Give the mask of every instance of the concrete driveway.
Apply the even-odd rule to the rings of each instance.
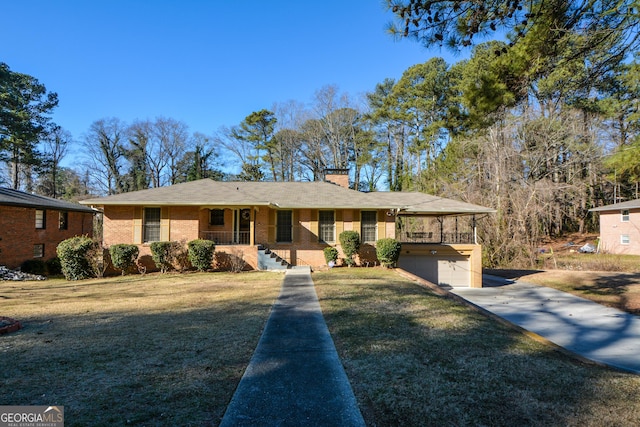
[[[584,358],[629,372],[640,373],[640,317],[635,316],[561,291],[520,281],[515,281],[494,276],[483,275],[484,288],[450,288],[450,292],[485,310],[538,335]]]

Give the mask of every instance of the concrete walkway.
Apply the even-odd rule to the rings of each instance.
[[[514,281],[498,277],[485,275],[483,279],[484,288],[451,288],[450,292],[485,310],[538,335],[584,358],[629,372],[640,373],[640,317],[635,316],[561,291],[520,281]]]
[[[322,314],[309,268],[298,268],[286,271],[283,281],[281,292],[275,304],[251,361],[225,413],[220,426],[365,426],[354,395],[339,358]]]

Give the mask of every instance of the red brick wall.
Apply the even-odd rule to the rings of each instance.
[[[133,243],[133,229],[134,207],[130,206],[104,206],[103,225],[103,242],[106,247],[108,247],[114,244],[120,244],[125,243],[129,244]]]
[[[170,231],[170,240],[177,241],[184,241],[188,242],[199,238],[199,224],[200,208],[191,206],[185,207],[176,206],[176,207],[169,207]],[[208,224],[208,217],[207,220],[205,224]]]
[[[35,213],[36,209],[6,206],[0,206],[0,265],[4,265],[10,268],[17,268],[26,260],[34,259],[34,245],[44,244],[44,256],[38,259],[45,261],[57,256],[56,249],[59,243],[68,238],[81,235],[93,236],[93,214],[77,212],[68,212],[67,230],[59,230],[59,210],[46,210],[46,229],[35,229]]]
[[[325,264],[323,249],[328,245],[318,241],[317,210],[305,209],[294,210],[294,243],[275,243],[275,229],[276,215],[274,209],[262,207],[255,214],[255,243],[267,245],[294,265],[305,265],[320,266]],[[183,240],[187,242],[199,238],[199,231],[208,231],[230,230],[233,222],[233,212],[229,209],[225,209],[225,226],[209,226],[208,209],[188,206],[173,206],[168,208],[170,240],[178,241]],[[120,243],[133,243],[134,224],[133,219],[135,212],[133,207],[104,206],[104,246]],[[360,210],[336,210],[336,240],[342,230],[355,230],[360,232]],[[383,212],[379,215],[378,238],[395,236],[395,217],[387,217]],[[256,248],[240,245],[233,247],[245,251],[245,262],[257,269]],[[372,246],[362,258],[363,262],[375,260],[375,250]],[[150,255],[149,245],[140,245],[140,255]],[[338,241],[331,244],[341,250]],[[141,209],[137,207],[139,216]]]

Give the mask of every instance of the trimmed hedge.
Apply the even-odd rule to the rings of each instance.
[[[324,253],[324,257],[328,266],[331,262],[335,263],[337,259],[339,254],[338,251],[335,247],[325,247],[323,251]]]
[[[188,243],[188,258],[193,267],[194,267],[199,271],[205,271],[211,268],[215,250],[215,242],[210,240],[196,239]]]
[[[86,236],[76,236],[62,241],[57,247],[57,253],[60,260],[62,272],[67,280],[79,280],[88,278],[92,276],[90,262],[87,256],[92,250],[96,244],[92,239]]]
[[[350,230],[340,232],[339,238],[340,244],[345,255],[346,256],[345,261],[348,266],[351,266],[355,264],[354,258],[358,253],[360,246],[360,236],[358,232]]]
[[[391,238],[384,238],[376,241],[376,254],[378,259],[383,266],[387,267],[391,267],[395,266],[399,258],[401,250],[401,246],[400,242],[395,239]]]
[[[31,259],[23,262],[20,267],[20,271],[31,274],[38,275],[42,276],[46,274],[47,270],[45,262],[39,259]]]
[[[62,273],[62,269],[60,260],[57,256],[46,261],[47,273],[50,276],[54,276],[61,275]]]
[[[164,273],[169,270],[172,266],[173,255],[172,247],[174,246],[174,242],[168,241],[161,241],[157,242],[151,242],[150,247],[152,254],[152,258],[157,268],[159,268],[162,273]]]
[[[139,249],[137,245],[131,244],[117,244],[109,247],[109,251],[111,262],[115,268],[121,270],[123,276],[126,273],[135,263],[139,254]]]

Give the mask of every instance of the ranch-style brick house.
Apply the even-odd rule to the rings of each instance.
[[[598,212],[600,217],[600,222],[599,250],[606,253],[617,254],[627,254],[640,255],[640,199],[618,203],[590,209],[591,212]]]
[[[149,244],[154,241],[189,241],[200,238],[216,241],[216,257],[223,253],[229,255],[241,253],[248,266],[254,269],[270,269],[269,259],[274,257],[286,265],[306,265],[314,267],[326,265],[323,250],[330,245],[338,248],[340,255],[339,234],[346,230],[355,230],[360,234],[362,242],[358,264],[365,266],[377,265],[375,244],[381,238],[396,238],[403,244],[399,266],[432,282],[454,286],[481,287],[481,247],[475,240],[475,215],[493,213],[493,209],[416,192],[381,192],[363,193],[348,188],[348,170],[328,170],[323,182],[224,182],[207,179],[81,201],[103,211],[103,237],[105,246],[122,243],[139,244],[141,256],[150,255]]]
[[[57,245],[63,240],[78,235],[84,235],[93,236],[93,219],[97,211],[87,206],[7,188],[0,188],[0,264],[11,269],[18,268],[25,261],[35,259],[46,261],[57,256]]]

